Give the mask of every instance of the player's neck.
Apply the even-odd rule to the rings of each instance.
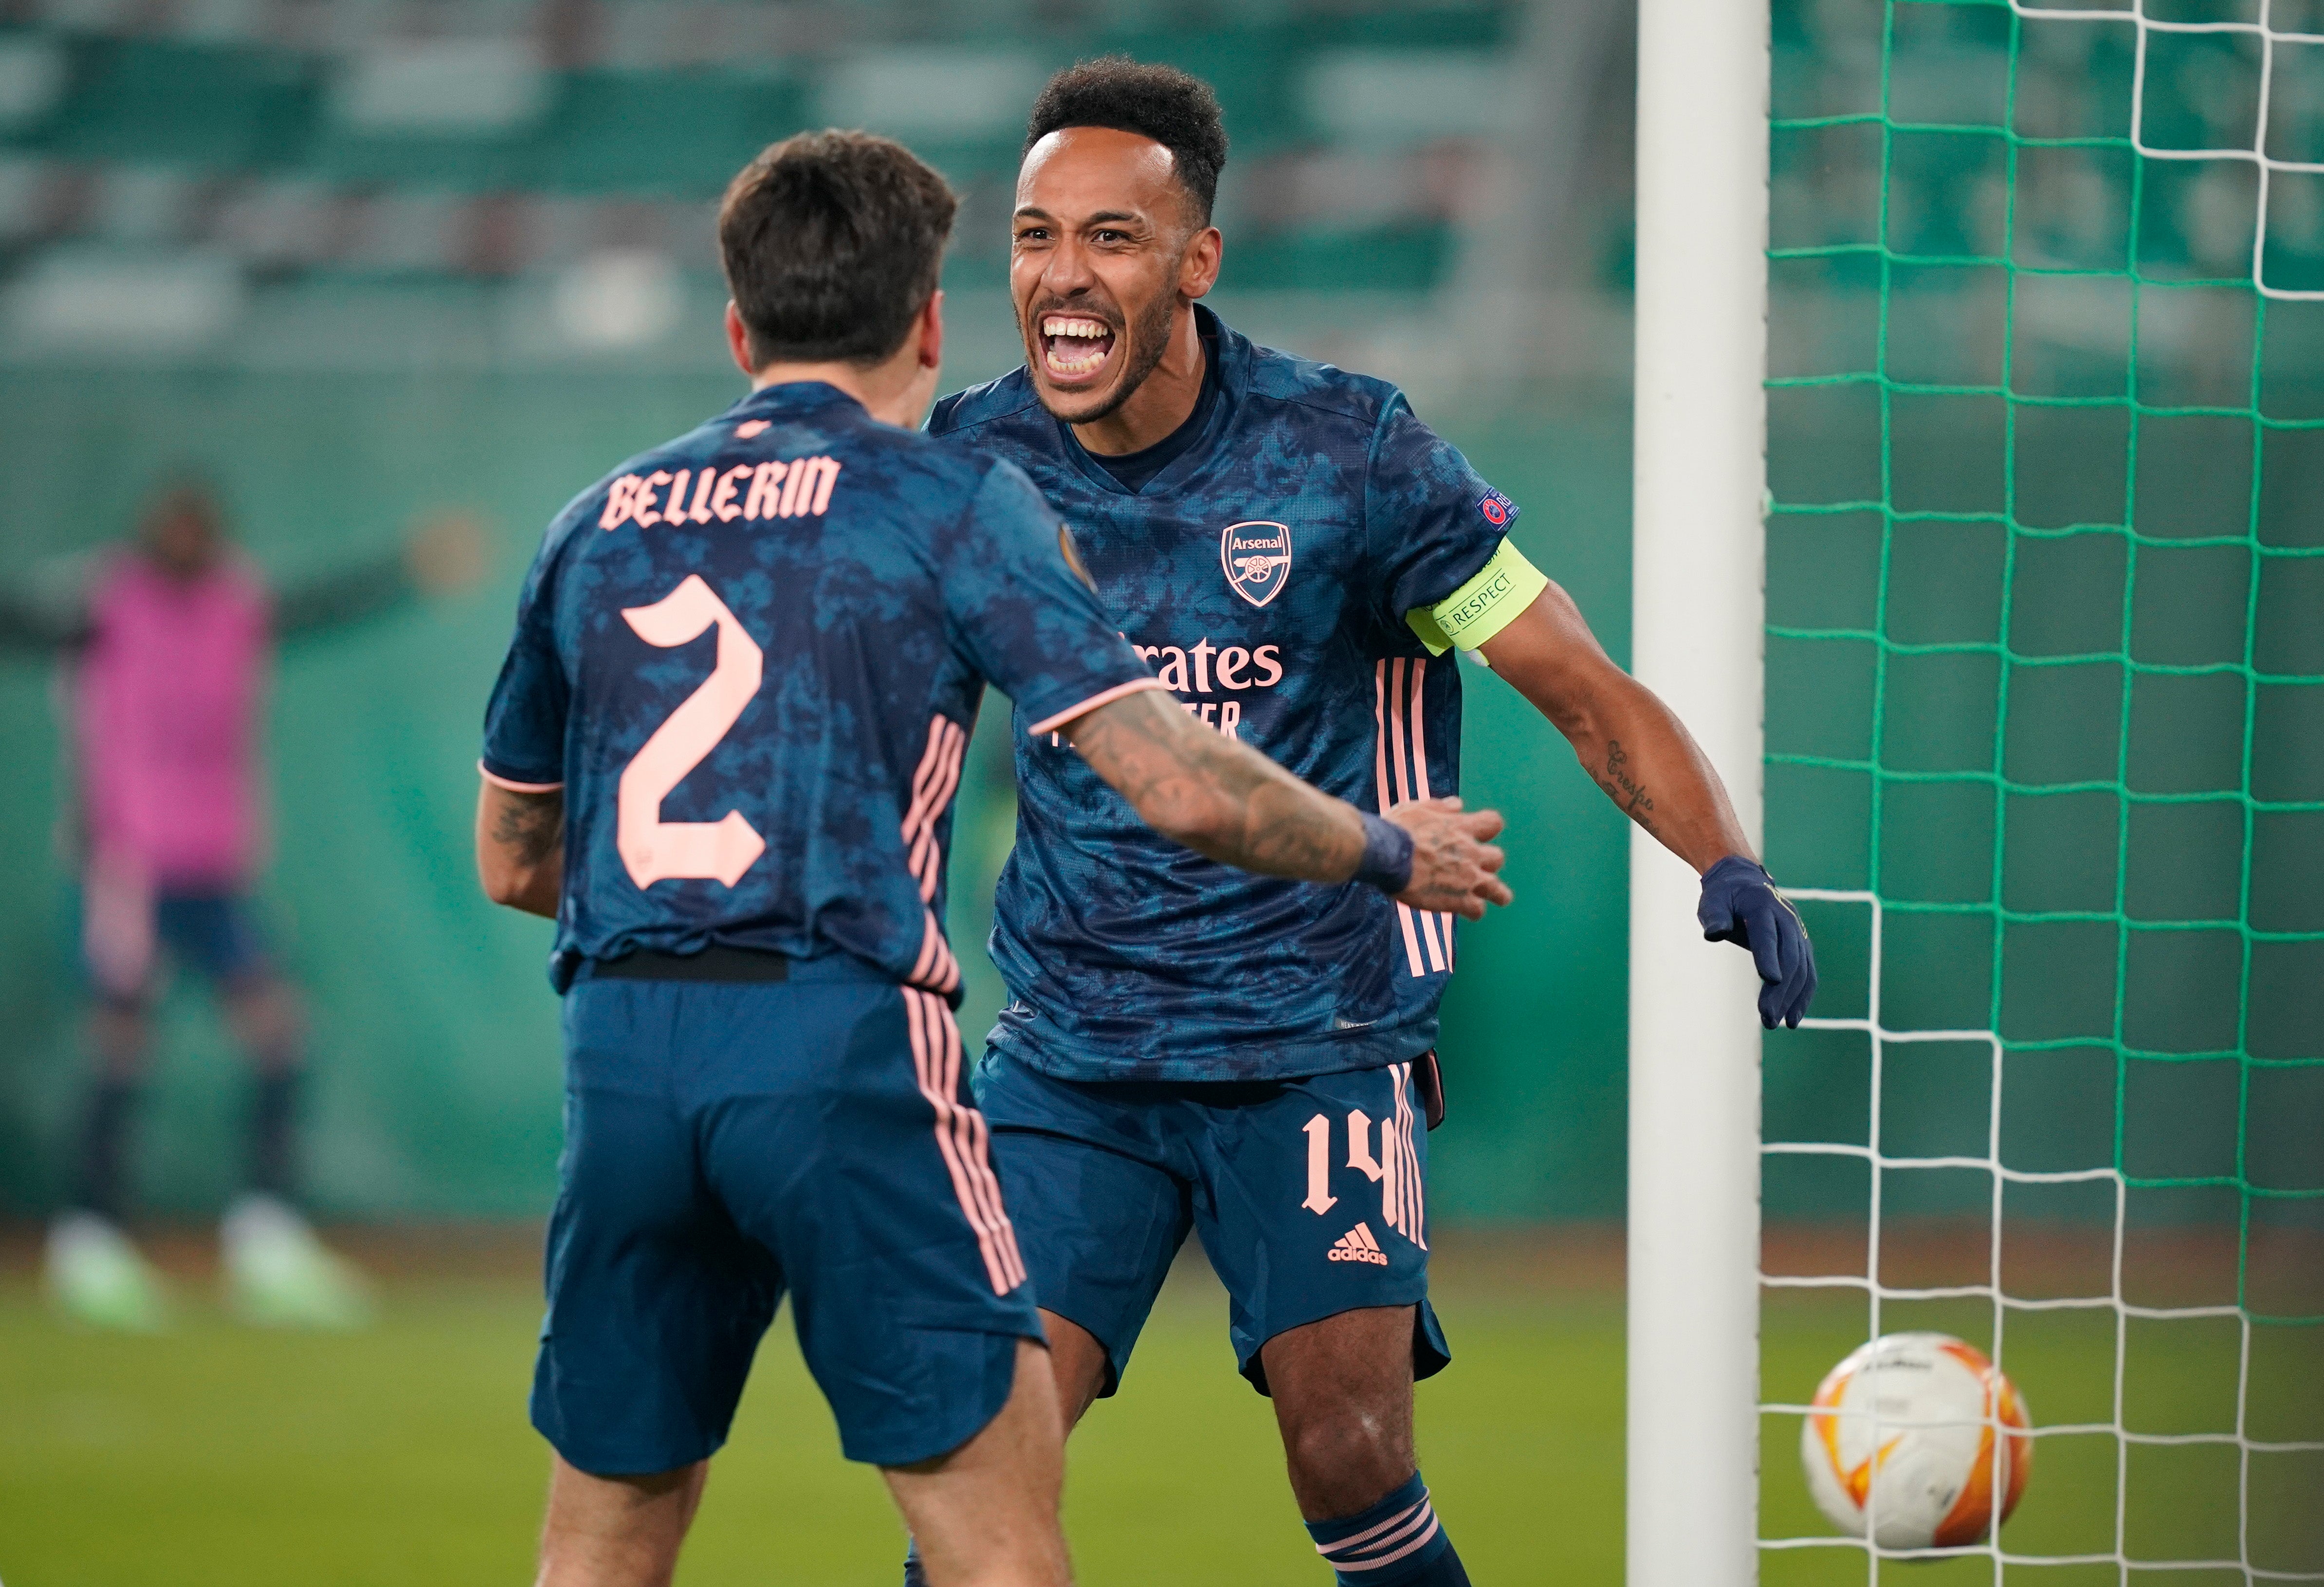
[[[902,429],[916,429],[922,420],[934,390],[936,369],[920,364],[915,346],[908,340],[907,349],[878,364],[867,366],[842,361],[770,364],[752,374],[752,383],[754,392],[778,384],[818,383],[832,386],[860,402],[873,420]]]
[[[1084,448],[1095,455],[1115,457],[1141,451],[1170,437],[1191,416],[1200,398],[1205,370],[1205,354],[1191,303],[1176,316],[1163,356],[1129,400],[1112,412],[1089,424],[1073,426],[1074,433]]]

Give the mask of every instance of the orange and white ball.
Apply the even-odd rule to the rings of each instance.
[[[1958,1339],[1928,1332],[1886,1335],[1852,1352],[1821,1381],[1802,1428],[1802,1457],[1811,1491],[1820,1509],[1840,1529],[1888,1548],[1955,1547],[1978,1542],[2015,1510],[2030,1471],[2033,1440],[2020,1431],[2028,1426],[2026,1406],[2012,1383],[1979,1351]]]

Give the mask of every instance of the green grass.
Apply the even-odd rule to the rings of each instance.
[[[61,1330],[20,1279],[0,1287],[0,1578],[12,1587],[327,1587],[525,1580],[548,1458],[522,1411],[539,1306],[528,1284],[513,1280],[407,1282],[392,1290],[383,1325],[362,1336],[324,1337],[257,1334],[205,1313],[156,1341],[92,1336]],[[1444,1298],[1458,1365],[1420,1390],[1424,1465],[1448,1524],[1480,1582],[1539,1580],[1544,1519],[1555,1517],[1562,1580],[1612,1582],[1620,1577],[1620,1309],[1610,1295],[1547,1301],[1488,1280]],[[1269,1407],[1233,1374],[1222,1295],[1203,1273],[1166,1293],[1119,1398],[1098,1407],[1074,1441],[1066,1506],[1079,1576],[1091,1582],[1328,1583],[1289,1499]],[[890,1583],[898,1578],[903,1536],[874,1472],[841,1460],[830,1418],[800,1364],[786,1318],[769,1337],[729,1447],[720,1456],[679,1576],[683,1583]]]
[[[198,1309],[169,1338],[132,1340],[70,1333],[53,1324],[22,1278],[0,1281],[0,1578],[11,1587],[319,1587],[524,1581],[547,1459],[522,1415],[538,1306],[529,1281],[410,1279],[392,1288],[382,1326],[348,1338],[257,1334]],[[1419,1392],[1424,1469],[1477,1582],[1614,1584],[1621,1580],[1621,1312],[1605,1283],[1561,1287],[1530,1266],[1521,1246],[1468,1249],[1448,1241],[1438,1291],[1458,1362]],[[1221,1294],[1199,1265],[1166,1291],[1120,1398],[1099,1407],[1074,1441],[1066,1512],[1081,1580],[1095,1583],[1325,1584],[1286,1492],[1269,1407],[1233,1375]],[[679,1574],[683,1583],[893,1583],[902,1536],[874,1472],[842,1461],[828,1416],[800,1365],[785,1322],[770,1335]],[[2160,1323],[2134,1327],[2127,1413],[2132,1426],[2162,1433],[2231,1427],[2236,1369],[2233,1325]],[[2235,1462],[2216,1450],[2134,1452],[2128,1536],[2135,1556],[2235,1551]],[[2043,1440],[2025,1503],[2006,1536],[2013,1551],[2059,1553],[2112,1547],[2116,1478],[2111,1439]],[[2104,1420],[2111,1414],[2111,1315],[2017,1319],[2007,1358],[2041,1424]],[[1770,1298],[1762,1364],[1768,1398],[1798,1401],[1864,1332],[1861,1303],[1795,1294]],[[2249,1433],[2259,1439],[2314,1438],[2324,1426],[2324,1330],[2255,1331]],[[2324,1459],[2255,1461],[2251,1536],[2255,1564],[2324,1571]],[[1769,1416],[1762,1461],[1766,1536],[1824,1534],[1798,1472],[1796,1418]],[[1865,1582],[1864,1557],[1852,1549],[1769,1556],[1768,1587]],[[1888,1328],[1938,1327],[1988,1345],[1982,1306],[1891,1306]],[[1919,1587],[1992,1582],[1989,1560],[1886,1566],[1882,1578]],[[2012,1570],[2010,1579],[2052,1587],[2098,1587],[2121,1579],[2108,1567]],[[2211,1587],[2209,1575],[2172,1573],[2172,1587]]]

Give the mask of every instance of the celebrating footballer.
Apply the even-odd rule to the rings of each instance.
[[[1224,244],[1211,212],[1228,141],[1211,89],[1180,71],[1111,57],[1058,73],[1034,106],[1015,196],[1010,281],[1027,363],[1001,380],[939,401],[927,430],[961,459],[998,457],[1022,468],[1072,531],[1081,565],[1134,650],[1205,734],[1252,746],[1300,779],[1376,814],[1457,807],[1463,650],[1536,705],[1620,808],[1702,875],[1702,925],[1755,955],[1765,1023],[1797,1023],[1815,987],[1809,939],[1755,857],[1716,774],[1670,710],[1607,659],[1571,600],[1507,538],[1519,510],[1425,425],[1391,384],[1255,346],[1198,302],[1220,278]],[[1436,1010],[1455,960],[1455,918],[1359,885],[1321,887],[1233,870],[1151,829],[1088,759],[1019,700],[1017,843],[1000,882],[992,947],[1009,992],[977,1088],[1069,1423],[1119,1387],[1162,1279],[1189,1232],[1198,1235],[1231,1299],[1231,1335],[1243,1375],[1275,1404],[1295,1497],[1318,1551],[1347,1585],[1442,1587],[1468,1580],[1416,1462],[1412,1385],[1451,1360],[1428,1296],[1425,1128],[1441,1112]]]

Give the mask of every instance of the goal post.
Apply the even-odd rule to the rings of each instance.
[[[1632,670],[1686,721],[1729,789],[1745,832],[1758,842],[1762,808],[1769,0],[1641,0],[1638,12]],[[1753,1010],[1757,982],[1748,955],[1703,941],[1695,924],[1696,877],[1643,830],[1631,830],[1628,1242],[1627,1579],[1632,1587],[1735,1587],[1757,1580],[1760,1035]]]

